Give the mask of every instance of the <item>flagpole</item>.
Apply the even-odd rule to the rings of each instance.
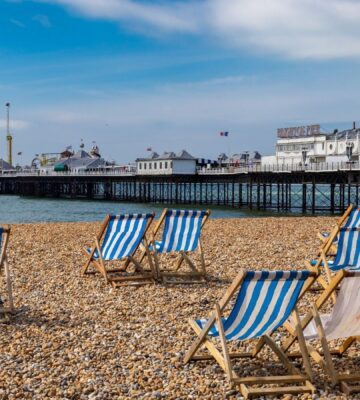
[[[230,168],[231,153],[230,151],[231,147],[230,139],[230,135],[228,133],[227,139],[228,137],[228,146],[229,162],[229,166]]]

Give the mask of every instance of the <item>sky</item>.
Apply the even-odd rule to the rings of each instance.
[[[187,150],[196,157],[216,158],[219,153],[257,150],[264,155],[274,154],[277,128],[319,123],[326,130],[351,126],[352,121],[360,121],[360,1],[354,0],[55,0],[0,0],[0,157],[6,158],[5,102],[11,102],[11,132],[14,138],[15,163],[29,163],[36,154],[61,151],[70,144],[77,151],[82,138],[88,150],[96,141],[103,156],[120,164],[130,162],[145,155],[148,147],[158,152]],[[220,131],[229,131],[229,137],[220,137]]]

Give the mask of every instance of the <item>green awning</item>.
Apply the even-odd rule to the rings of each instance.
[[[54,170],[56,172],[63,172],[68,171],[68,166],[65,164],[57,164],[59,165],[55,165]]]

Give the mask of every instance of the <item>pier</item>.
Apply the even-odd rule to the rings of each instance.
[[[341,213],[349,203],[359,204],[360,170],[353,165],[344,169],[314,170],[309,169],[288,171],[253,171],[249,169],[242,171],[231,170],[201,171],[194,175],[174,175],[144,176],[128,173],[95,172],[81,175],[68,173],[47,175],[26,174],[0,175],[0,194],[27,196],[80,199],[100,199],[116,201],[171,204],[221,206],[254,210],[271,210],[280,212],[321,213]]]

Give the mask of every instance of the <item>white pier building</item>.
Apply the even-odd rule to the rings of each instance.
[[[339,132],[336,129],[332,134],[321,132],[320,125],[315,125],[287,128],[281,128],[277,130],[276,154],[273,156],[263,156],[261,162],[262,165],[296,166],[308,164],[337,163],[350,162],[358,162],[360,153],[360,129],[357,129],[354,122],[353,128]]]

